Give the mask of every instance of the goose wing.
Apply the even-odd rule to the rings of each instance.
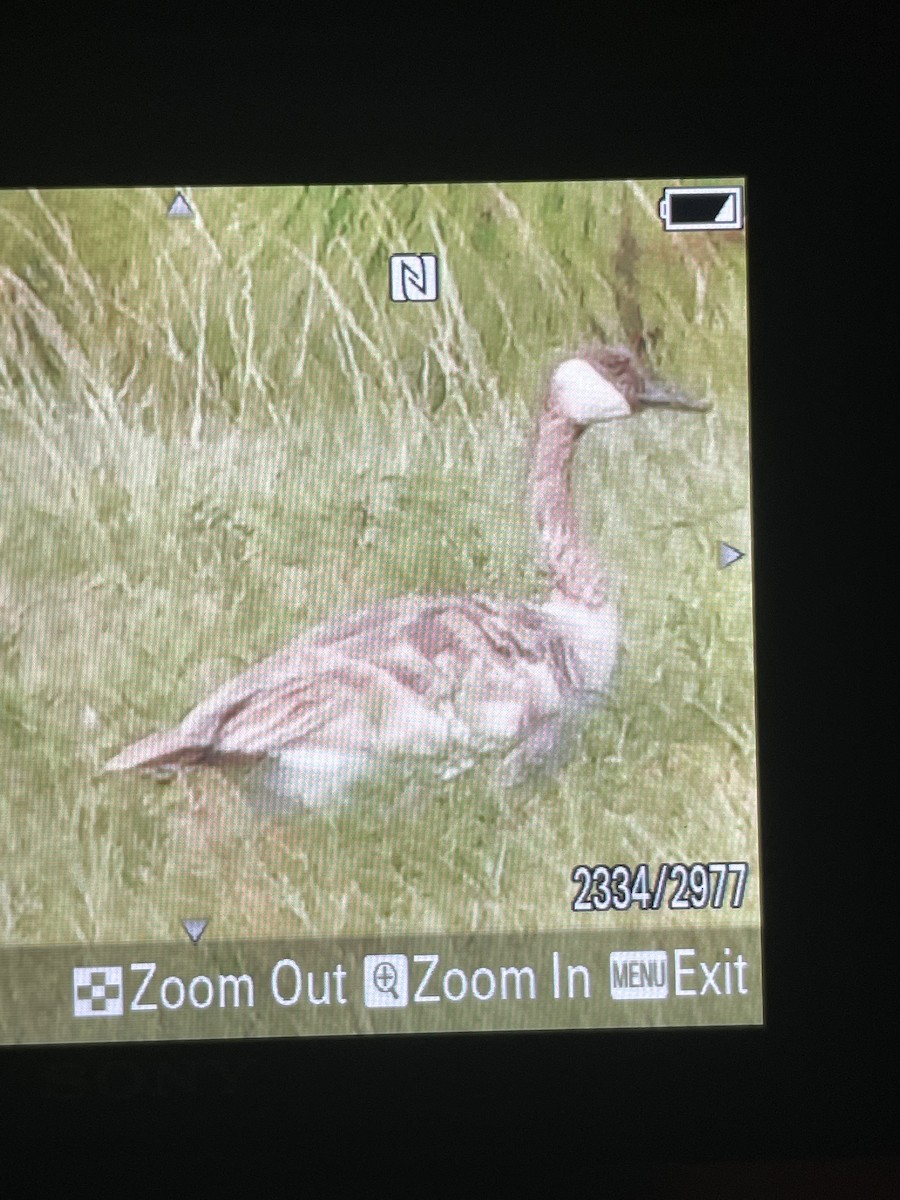
[[[410,597],[372,605],[348,617],[318,625],[275,654],[224,684],[171,731],[155,734],[122,752],[108,764],[107,770],[188,765],[204,762],[250,762],[299,746],[383,754],[431,756],[509,749],[544,721],[565,710],[584,688],[583,668],[557,623],[535,606],[522,602],[500,602],[479,598]]]

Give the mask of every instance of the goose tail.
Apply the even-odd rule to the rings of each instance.
[[[137,769],[145,770],[174,769],[195,765],[204,759],[206,748],[187,737],[182,729],[176,728],[152,734],[125,748],[105,765],[104,772],[119,772]]]

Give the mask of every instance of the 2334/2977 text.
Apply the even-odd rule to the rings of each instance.
[[[621,863],[610,867],[604,864],[575,866],[570,877],[578,889],[571,906],[574,912],[625,911],[635,907],[645,910],[660,910],[664,905],[673,910],[722,909],[726,903],[733,909],[741,908],[744,900],[749,872],[749,863],[738,862],[679,863],[661,863],[652,876],[649,865],[644,863],[632,868]]]

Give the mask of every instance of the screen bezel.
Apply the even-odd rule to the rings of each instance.
[[[163,138],[163,113],[149,138],[135,137],[133,124],[90,153],[67,143],[64,125],[52,146],[19,144],[4,160],[2,186],[111,186],[188,179],[199,184],[357,182],[436,180],[746,176],[747,190],[757,688],[766,1024],[763,1028],[455,1035],[0,1049],[3,1076],[23,1107],[63,1113],[72,1120],[93,1099],[115,1109],[114,1121],[147,1120],[149,1100],[163,1104],[169,1117],[210,1104],[224,1120],[241,1115],[253,1095],[256,1120],[295,1101],[298,1076],[316,1100],[315,1127],[340,1110],[346,1123],[367,1122],[389,1135],[396,1122],[427,1130],[435,1112],[421,1102],[422,1079],[440,1111],[447,1142],[487,1121],[513,1146],[538,1128],[548,1142],[576,1153],[585,1131],[585,1105],[609,1158],[632,1158],[639,1143],[647,1157],[733,1157],[800,1153],[823,1142],[859,1146],[879,1133],[870,1106],[836,1107],[828,1091],[829,1078],[860,1078],[855,1054],[864,1030],[836,1045],[826,1034],[843,1026],[840,989],[814,988],[815,968],[827,940],[814,915],[828,925],[827,941],[849,946],[853,920],[832,906],[826,919],[810,907],[828,826],[834,838],[843,819],[837,773],[830,784],[819,754],[830,696],[810,693],[807,669],[825,617],[815,606],[818,582],[797,570],[809,552],[811,500],[802,487],[824,435],[790,399],[810,394],[809,360],[796,354],[798,337],[811,350],[820,345],[817,327],[800,305],[817,266],[815,213],[801,230],[785,213],[805,197],[808,174],[798,173],[789,138],[773,128],[774,100],[755,110],[748,90],[742,105],[722,87],[718,112],[701,129],[660,125],[657,106],[664,99],[670,112],[688,111],[701,98],[709,115],[711,91],[666,89],[627,98],[628,124],[605,134],[600,147],[592,123],[553,111],[524,130],[502,122],[487,130],[475,108],[441,118],[434,111],[404,123],[402,139],[390,117],[374,131],[367,120],[350,127],[335,112],[324,133],[307,132],[285,152],[281,129],[238,128],[229,138]],[[384,1112],[380,1089],[386,1074],[397,1082],[398,1106]],[[693,1102],[698,1090],[713,1100],[698,1112]],[[839,397],[819,390],[820,404],[837,404]],[[672,1098],[670,1102],[641,1103],[644,1096]],[[342,129],[340,144],[324,135]]]

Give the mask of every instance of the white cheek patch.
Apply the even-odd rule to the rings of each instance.
[[[630,415],[631,409],[621,392],[608,380],[583,359],[572,359],[561,364],[554,372],[551,383],[551,389],[563,411],[573,420],[581,425]]]

